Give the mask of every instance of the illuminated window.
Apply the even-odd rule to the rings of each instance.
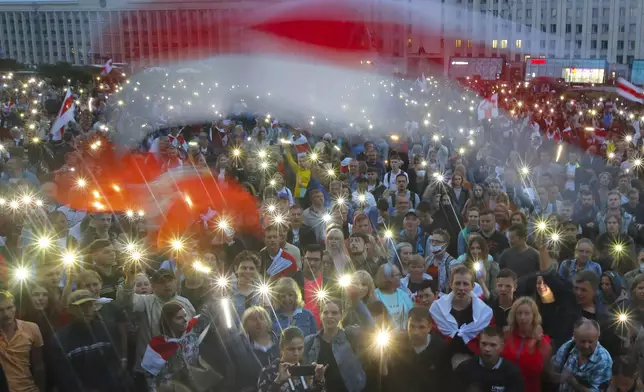
[[[501,48],[507,48],[507,44],[508,44],[507,40],[501,40]]]
[[[472,48],[472,40],[468,40],[467,42],[467,46],[468,48]]]
[[[522,40],[516,40],[515,43],[515,47],[518,48],[522,48]]]
[[[407,40],[407,46],[410,47],[412,46],[412,40],[411,38]]]
[[[456,48],[460,48],[462,45],[462,40],[458,39],[460,40],[456,40],[455,43]]]
[[[498,42],[497,40],[493,40],[492,43],[492,48],[496,49],[497,47],[498,49]]]

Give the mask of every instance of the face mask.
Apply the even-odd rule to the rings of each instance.
[[[434,246],[431,246],[431,250],[433,254],[435,254],[439,253],[443,250],[443,246],[436,245],[432,245]]]

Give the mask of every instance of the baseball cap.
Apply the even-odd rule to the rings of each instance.
[[[418,218],[418,216],[415,210],[409,210],[404,216],[405,218],[409,216],[414,216],[414,217]]]
[[[174,279],[175,275],[172,271],[168,269],[163,268],[158,270],[153,274],[151,278],[151,282],[155,283],[169,278]]]
[[[97,300],[91,292],[87,290],[81,289],[82,290],[77,290],[71,293],[68,297],[68,306],[76,305],[80,305],[87,302],[91,301],[95,301]]]

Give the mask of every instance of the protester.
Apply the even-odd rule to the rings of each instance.
[[[581,388],[600,390],[606,388],[611,379],[613,361],[607,350],[599,344],[600,328],[598,323],[593,320],[582,319],[575,324],[573,339],[560,347],[552,361],[553,370],[560,384],[559,391],[575,391]]]
[[[482,330],[479,343],[480,347],[480,356],[468,359],[463,362],[456,368],[454,377],[459,386],[457,390],[468,391],[468,390],[487,391],[491,391],[502,390],[506,392],[513,392],[524,391],[525,386],[519,369],[515,365],[501,357],[504,345],[501,333],[495,327],[488,327]]]
[[[74,292],[68,297],[68,306],[71,318],[69,325],[57,331],[48,349],[50,353],[51,365],[55,367],[56,384],[60,390],[79,392],[90,390],[105,392],[119,390],[125,390],[127,383],[123,376],[126,363],[125,353],[120,352],[119,334],[114,324],[99,319],[95,305],[97,300],[93,294],[86,290],[81,289]]]
[[[237,93],[220,98],[205,78],[212,70],[198,72],[146,69],[151,78],[120,80],[118,72],[80,80],[41,77],[40,73],[2,73],[4,87],[0,93],[0,285],[14,293],[16,318],[5,308],[5,343],[12,347],[12,326],[37,324],[46,350],[39,363],[35,333],[30,348],[1,358],[2,375],[10,390],[79,391],[147,390],[151,387],[204,389],[202,373],[217,375],[216,392],[283,390],[376,391],[453,389],[478,377],[480,391],[518,388],[509,362],[517,362],[526,390],[549,387],[541,365],[575,335],[573,327],[581,317],[597,321],[601,328],[600,343],[619,365],[621,357],[640,358],[644,339],[636,339],[644,320],[644,253],[637,253],[644,243],[642,167],[641,108],[620,98],[603,85],[597,93],[536,81],[468,79],[461,85],[435,76],[347,87],[336,100],[352,123],[342,124],[330,113],[277,110],[272,95],[224,78],[216,82]],[[144,351],[154,336],[183,346],[199,332],[205,331],[203,347],[177,349],[155,378],[142,367]],[[322,375],[293,376],[279,363],[328,366]],[[625,364],[614,371],[613,389],[633,388],[635,375]],[[194,124],[186,110],[200,101],[218,107]],[[163,308],[176,303],[177,328],[161,328]],[[479,96],[495,96],[495,111],[475,110]],[[303,333],[280,343],[277,334],[297,325]],[[568,377],[565,373],[561,390],[583,389]],[[464,359],[469,369],[463,377],[450,377]],[[198,329],[179,328],[199,312]],[[15,387],[17,362],[20,368],[25,387]],[[377,111],[360,101],[362,96],[381,105]],[[481,333],[492,324],[504,337]],[[106,349],[104,358],[93,347],[96,343]],[[201,356],[213,368],[203,371]],[[371,318],[379,320],[378,330],[372,330]],[[75,121],[52,126],[60,118]],[[63,101],[75,104],[64,113]],[[305,348],[296,356],[298,339]],[[213,97],[211,104],[195,97]],[[183,352],[190,361],[178,363]]]
[[[409,391],[444,391],[452,385],[451,375],[453,369],[449,366],[448,349],[447,345],[440,335],[433,328],[431,317],[428,312],[421,308],[414,308],[409,311],[406,332],[400,334],[395,340],[393,352],[389,359],[389,389],[392,390],[402,385]]]
[[[502,355],[504,359],[513,363],[519,367],[523,380],[525,391],[538,392],[542,391],[542,380],[546,375],[544,366],[551,354],[550,338],[542,333],[541,320],[537,305],[534,300],[529,297],[521,297],[514,302],[508,316],[508,327],[505,336],[504,348]]]
[[[320,392],[326,391],[324,374],[328,365],[324,366],[315,364],[312,365],[313,374],[313,378],[310,382],[311,375],[301,376],[294,376],[289,372],[289,368],[293,368],[299,366],[304,348],[304,339],[305,335],[296,327],[288,327],[282,331],[280,342],[280,358],[276,360],[269,366],[263,369],[259,376],[258,387],[258,392],[267,392],[277,390],[282,390],[283,384],[288,384],[289,390],[303,392],[303,391]]]
[[[15,300],[12,294],[6,291],[0,291],[0,330],[2,337],[0,348],[0,363],[10,391],[45,391],[45,365],[43,361],[43,338],[37,324],[17,319],[16,314]]]
[[[473,273],[465,267],[458,267],[452,272],[450,284],[452,292],[438,299],[431,305],[430,312],[438,331],[449,342],[450,358],[454,369],[464,360],[478,353],[478,338],[482,330],[493,322],[493,312],[483,301],[473,295],[474,281]]]

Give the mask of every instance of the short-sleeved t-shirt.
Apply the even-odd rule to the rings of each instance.
[[[31,364],[30,360],[30,356],[32,348],[38,348],[43,346],[43,339],[39,328],[37,324],[16,319],[17,327],[16,333],[9,342],[4,336],[0,336],[0,364],[5,374],[10,392],[39,392],[38,388],[35,384],[30,368]]]

